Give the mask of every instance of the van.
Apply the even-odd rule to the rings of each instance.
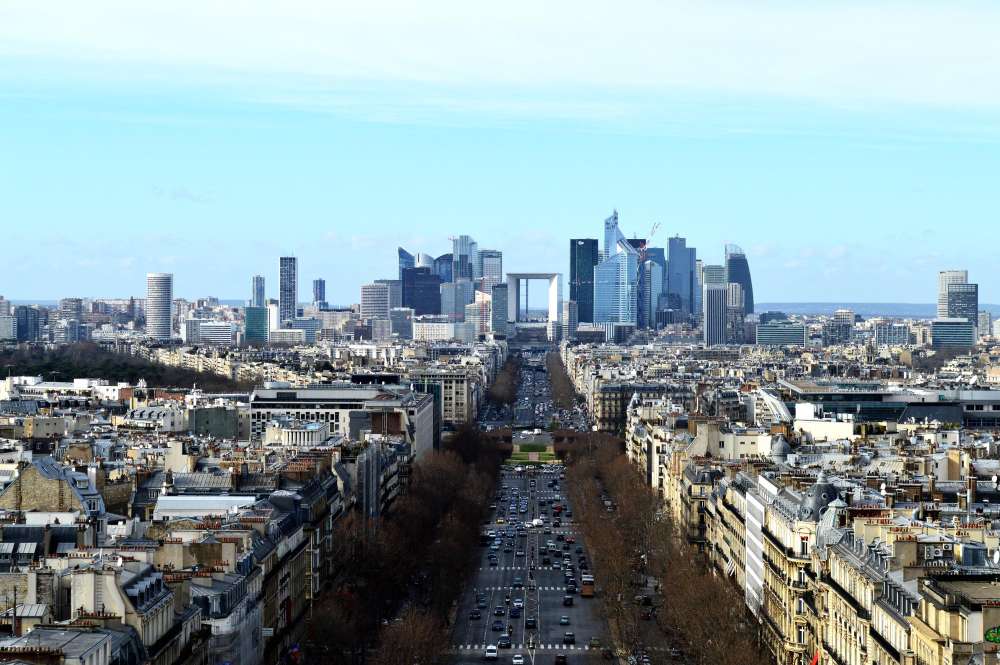
[[[498,660],[498,650],[496,645],[486,645],[483,658],[486,660]]]

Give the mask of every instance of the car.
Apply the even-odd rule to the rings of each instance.
[[[477,606],[479,610],[485,609],[489,606],[485,599],[479,599],[477,602]]]
[[[518,557],[523,557],[525,556],[525,552],[522,550],[516,550],[515,552],[515,556]]]
[[[482,615],[480,609],[474,609],[469,612],[469,620],[477,620],[481,619]]]
[[[561,562],[559,561],[554,561],[551,566],[553,570],[561,570],[562,566]]]
[[[564,536],[563,534],[559,534],[556,536],[556,540],[559,541],[564,541]]]
[[[559,625],[563,626],[567,626],[570,625],[570,617],[566,615],[562,615],[559,620]]]
[[[525,661],[523,655],[519,654],[514,654],[512,657],[512,665],[524,665]]]
[[[554,665],[568,665],[568,660],[566,654],[556,654],[554,661]]]
[[[499,617],[501,616],[505,616],[506,614],[506,608],[503,606],[497,606],[494,611],[494,615]]]
[[[509,634],[503,634],[498,641],[497,647],[505,649],[507,648],[511,648],[512,646],[511,638]]]
[[[563,599],[563,606],[573,606],[574,602],[573,601],[573,596],[569,595],[565,595]]]
[[[563,644],[571,645],[575,645],[575,634],[572,632],[565,632],[563,638]]]
[[[493,645],[487,645],[484,652],[484,659],[489,660],[494,660],[498,659],[498,651],[497,646]]]
[[[490,559],[489,562],[489,566],[492,567],[497,567],[498,563],[497,559]]]
[[[530,629],[537,629],[537,620],[534,616],[530,616],[525,618],[525,628]]]
[[[581,554],[583,553],[583,549],[582,546],[577,546],[575,549],[575,553],[577,554]]]
[[[509,615],[512,618],[517,618],[521,617],[522,609],[518,607],[514,607],[510,610]]]
[[[568,551],[571,549],[571,545],[568,543],[564,542],[562,548],[563,551]]]
[[[503,621],[498,619],[493,621],[491,626],[491,630],[495,632],[502,632],[505,627]]]
[[[601,648],[602,644],[600,638],[596,636],[592,636],[588,643],[588,647],[592,649],[596,649]]]
[[[577,592],[577,588],[575,584],[571,584],[566,586],[566,593],[569,594],[576,594]]]
[[[524,606],[524,602],[522,598],[515,598],[513,601],[513,606],[516,608],[523,608]]]
[[[521,577],[514,577],[513,580],[512,584],[512,588],[523,588],[524,585],[523,580]]]

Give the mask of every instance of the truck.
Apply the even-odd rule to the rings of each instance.
[[[594,595],[594,579],[593,575],[587,574],[582,574],[581,579],[580,596],[586,598],[592,598]]]

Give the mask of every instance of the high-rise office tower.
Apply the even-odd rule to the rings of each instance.
[[[727,286],[726,321],[726,344],[742,344],[745,340],[744,330],[745,309],[745,297],[740,283],[729,282]]]
[[[402,281],[395,279],[378,279],[373,282],[379,284],[385,284],[389,290],[389,309],[402,307]]]
[[[415,260],[415,265],[412,267],[425,267],[431,269],[432,272],[435,272],[435,258],[425,253],[417,253]],[[447,255],[449,264],[450,264],[450,255]]]
[[[939,272],[938,280],[937,315],[938,318],[948,318],[948,288],[950,284],[963,284],[968,282],[968,270],[946,270]]]
[[[710,284],[727,284],[727,274],[725,266],[712,264],[707,264],[702,266],[701,271],[701,282],[704,287]]]
[[[656,328],[655,312],[657,311],[659,297],[663,289],[664,273],[663,269],[657,262],[647,259],[642,266],[643,276],[640,287],[643,306],[638,309],[641,318],[638,322],[638,328]]]
[[[978,323],[979,302],[978,293],[978,284],[968,283],[948,283],[947,291],[948,318],[962,318],[977,326]]]
[[[506,283],[501,283],[493,286],[491,293],[492,296],[491,327],[490,331],[496,336],[506,336],[508,333],[508,288]]]
[[[448,316],[450,321],[459,322],[464,320],[465,306],[473,302],[474,294],[473,281],[462,278],[450,283],[443,283],[440,288],[441,298],[441,314]]]
[[[169,340],[172,336],[173,275],[169,273],[147,273],[146,321],[146,335],[155,340]]]
[[[0,341],[16,341],[18,336],[17,329],[17,321],[15,315],[5,314],[0,314]]]
[[[266,307],[246,307],[244,310],[244,339],[247,344],[258,345],[263,345],[267,343],[269,331],[268,311]]]
[[[390,309],[389,315],[390,325],[390,334],[400,339],[413,339],[413,327],[412,327],[414,312],[412,308],[397,307]]]
[[[452,238],[453,243],[452,260],[452,276],[453,280],[463,279],[473,280],[477,278],[478,250],[477,243],[469,236],[465,235],[461,235],[456,237]]]
[[[398,247],[398,277],[401,281],[402,279],[403,270],[409,268],[415,267],[416,264],[414,255],[405,250],[401,247]]]
[[[594,297],[594,271],[600,260],[600,256],[597,239],[584,239],[570,239],[570,300],[577,303],[579,321],[590,323],[594,321],[593,315]]]
[[[579,322],[578,313],[578,304],[572,300],[567,300],[562,303],[562,332],[561,337],[565,340],[570,340],[575,337]]]
[[[697,285],[697,277],[695,273],[697,257],[695,248],[687,248],[685,238],[673,237],[668,240],[668,259],[667,288],[668,298],[671,308],[677,309],[685,314],[695,313],[694,307],[698,300],[695,293]]]
[[[325,290],[325,280],[321,278],[313,280],[313,305],[318,308],[325,307],[326,303]]]
[[[388,319],[390,307],[389,304],[389,286],[384,283],[372,283],[361,286],[361,307],[360,314],[362,319]]]
[[[453,270],[453,254],[449,253],[440,256],[434,259],[433,272],[441,278],[442,282],[450,282],[454,280],[455,276]]]
[[[83,323],[83,300],[80,298],[64,298],[59,301],[59,318],[63,320],[74,320]]]
[[[487,294],[491,294],[493,286],[503,281],[503,264],[502,253],[500,250],[485,249],[478,251],[478,259],[480,278],[477,282],[477,289]]]
[[[703,307],[703,340],[706,345],[726,344],[727,296],[727,284],[704,284]]]
[[[2,296],[0,296],[0,315],[8,315],[12,313],[12,304]]]
[[[638,281],[638,264],[639,254],[623,235],[618,227],[618,216],[616,210],[604,223],[605,237],[604,258],[594,270],[594,323],[621,323],[635,325],[637,321],[638,297],[637,289]]]
[[[265,278],[261,275],[254,275],[251,280],[251,291],[250,306],[259,308],[262,307],[266,307],[265,284]]]
[[[16,320],[17,341],[38,341],[40,334],[40,321],[39,310],[34,307],[21,305],[14,308],[14,316]]]
[[[425,267],[405,268],[402,283],[402,306],[412,308],[417,316],[440,314],[441,310],[441,296],[440,287],[443,280],[429,268]]]
[[[279,264],[279,316],[281,325],[296,318],[298,277],[297,264],[297,257],[280,257]]]
[[[754,313],[754,299],[751,275],[747,259],[742,249],[736,245],[730,244],[725,246],[726,258],[727,282],[740,284],[745,302],[744,307],[745,313],[749,314]]]

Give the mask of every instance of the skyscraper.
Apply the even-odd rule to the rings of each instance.
[[[978,325],[979,300],[978,295],[978,284],[968,283],[948,283],[947,291],[948,318],[961,318],[970,322],[974,325]]]
[[[297,302],[297,286],[298,282],[297,259],[293,257],[281,257],[279,261],[279,318],[282,326],[288,321],[294,320],[296,316]]]
[[[655,312],[657,311],[658,299],[663,290],[664,274],[663,268],[655,261],[648,259],[644,263],[642,269],[643,273],[640,287],[641,291],[642,305],[638,310],[641,320],[638,321],[638,328],[656,328]]]
[[[59,301],[59,318],[62,320],[75,320],[82,323],[83,319],[83,300],[80,298],[64,298]]]
[[[745,297],[740,283],[731,282],[726,285],[727,289],[726,318],[726,331],[725,336],[727,344],[740,344],[744,342]]]
[[[146,335],[155,340],[169,340],[172,336],[172,325],[173,275],[169,273],[147,273],[146,321]]]
[[[14,307],[14,314],[16,322],[17,341],[38,341],[40,333],[40,323],[39,310],[35,307],[21,305]]]
[[[362,319],[388,319],[390,307],[389,304],[389,288],[388,284],[382,283],[365,284],[361,288],[361,309],[360,313]]]
[[[442,281],[440,276],[433,273],[430,268],[422,267],[405,269],[402,282],[402,306],[413,309],[416,316],[440,314],[441,301],[440,288]]]
[[[579,321],[590,323],[594,322],[594,271],[599,262],[600,257],[597,239],[570,239],[570,300],[577,303]]]
[[[604,258],[594,270],[594,323],[621,323],[635,325],[637,321],[638,289],[638,253],[623,235],[618,227],[618,216],[616,210],[604,223],[605,237]]]
[[[379,284],[385,284],[389,289],[389,309],[402,307],[402,280],[378,279],[373,282]]]
[[[434,259],[433,272],[439,276],[442,282],[449,282],[453,281],[455,276],[453,270],[453,254],[449,253],[440,256]]]
[[[500,283],[493,286],[491,293],[492,298],[491,323],[490,330],[493,335],[498,336],[506,336],[508,333],[508,287],[506,283]]]
[[[261,275],[256,275],[252,277],[251,284],[251,290],[250,307],[266,307],[265,284],[265,278]]]
[[[695,312],[693,308],[697,301],[694,291],[697,285],[697,278],[695,274],[696,261],[697,257],[695,248],[687,248],[686,239],[681,237],[673,237],[668,240],[668,259],[667,290],[670,306],[686,314],[691,314]]]
[[[951,284],[963,284],[968,282],[968,270],[946,270],[939,272],[937,302],[937,318],[948,318],[948,286]]]
[[[268,309],[264,306],[259,307],[246,307],[244,310],[244,339],[246,343],[256,345],[262,345],[267,343],[269,330],[268,315]]]
[[[754,299],[751,275],[747,259],[742,249],[736,245],[730,244],[725,247],[726,255],[727,282],[739,284],[741,286],[744,299],[743,307],[746,314],[754,313]]]
[[[398,269],[399,279],[402,280],[403,269],[415,267],[415,259],[414,255],[405,250],[401,247],[398,247]]]
[[[453,263],[452,276],[453,280],[464,279],[473,280],[477,278],[478,250],[477,244],[469,235],[461,235],[453,238],[452,265]]]
[[[443,283],[440,288],[441,300],[441,314],[447,315],[452,322],[459,322],[464,320],[465,306],[473,302],[474,294],[473,283],[470,279],[461,278],[449,283]]]
[[[480,278],[477,284],[477,289],[487,294],[491,294],[493,286],[503,281],[503,261],[501,250],[484,249],[479,251],[478,258]]]
[[[705,283],[703,293],[703,340],[706,345],[726,344],[727,300],[727,284],[709,284]]]
[[[313,280],[313,305],[317,307],[325,307],[326,303],[325,290],[325,280],[321,278]]]

